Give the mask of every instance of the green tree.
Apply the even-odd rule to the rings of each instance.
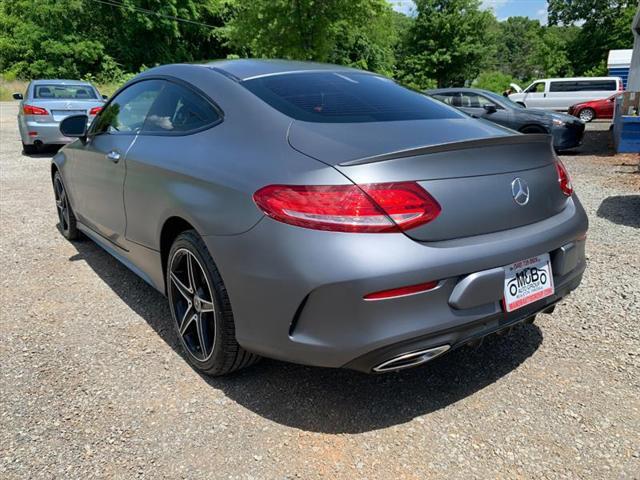
[[[490,11],[481,10],[479,0],[416,0],[417,15],[404,41],[402,51],[403,57],[398,67],[398,74],[402,81],[416,88],[428,88],[435,83],[440,87],[460,85],[475,78],[483,68],[494,63],[496,33],[498,28],[496,19]]]
[[[225,33],[229,39],[229,43],[240,55],[273,58],[324,61],[356,66],[376,71],[391,72],[393,67],[393,49],[396,38],[392,16],[394,12],[385,0],[259,0],[236,2],[236,14],[226,27]]]
[[[563,25],[582,24],[569,50],[575,73],[582,74],[589,70],[593,71],[599,67],[606,58],[609,50],[621,48],[633,48],[633,36],[631,32],[631,26],[632,20],[638,6],[637,0],[549,0],[548,11],[550,25]]]

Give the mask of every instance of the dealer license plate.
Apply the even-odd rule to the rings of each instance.
[[[549,254],[544,254],[514,263],[505,267],[504,300],[505,308],[508,313],[518,309],[554,294],[554,290],[553,279]]]

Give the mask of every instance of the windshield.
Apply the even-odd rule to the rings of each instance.
[[[72,99],[85,100],[96,99],[97,97],[95,90],[91,86],[83,85],[58,85],[52,84],[50,85],[44,84],[34,86],[34,98],[41,99]]]
[[[451,108],[422,94],[403,87],[389,79],[370,74],[355,72],[303,72],[276,75],[257,78],[241,82],[246,88],[274,108],[294,119],[311,122],[332,123],[382,122],[409,120],[461,118],[462,114]]]
[[[525,107],[520,104],[513,101],[507,97],[501,96],[493,92],[486,91],[485,94],[492,99],[493,99],[511,108],[524,109]]]

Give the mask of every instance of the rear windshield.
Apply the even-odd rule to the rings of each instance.
[[[326,123],[384,122],[391,121],[453,118],[460,118],[464,116],[454,109],[421,94],[403,87],[388,79],[365,73],[337,72],[303,72],[261,77],[241,82],[245,87],[277,110],[297,120]]]
[[[34,98],[45,99],[96,99],[97,95],[92,87],[84,85],[53,85],[42,84],[34,86]]]

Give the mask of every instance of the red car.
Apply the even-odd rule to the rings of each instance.
[[[589,122],[596,118],[601,119],[612,119],[613,117],[616,96],[620,94],[617,93],[608,98],[579,103],[569,107],[568,113],[579,118],[585,122]]]

